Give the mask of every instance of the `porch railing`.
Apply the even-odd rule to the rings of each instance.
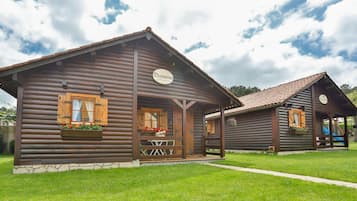
[[[182,156],[182,146],[181,139],[173,136],[168,136],[162,137],[154,136],[140,135],[140,158],[143,159],[158,159],[173,158],[177,158]]]
[[[204,155],[210,154],[211,155],[221,155],[220,148],[221,150],[220,141],[220,137],[214,136],[203,136],[203,146]]]

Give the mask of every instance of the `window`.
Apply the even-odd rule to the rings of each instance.
[[[237,126],[237,122],[236,118],[232,117],[231,117],[227,119],[227,124],[229,127],[233,127]]]
[[[142,107],[142,108],[138,110],[138,129],[152,128],[168,129],[168,113],[162,109],[158,108],[146,108]]]
[[[305,112],[303,110],[299,109],[290,109],[289,112],[289,127],[301,128],[305,128],[306,127],[305,118]]]
[[[159,116],[160,115],[156,112],[144,112],[144,126],[147,128],[158,128]]]
[[[206,123],[207,134],[215,134],[215,120],[207,120]]]
[[[104,126],[108,124],[108,99],[100,97],[99,95],[86,94],[72,93],[67,93],[58,96],[57,121],[60,124],[73,124],[92,123],[98,125]]]
[[[72,99],[72,122],[77,123],[94,123],[94,101],[93,99],[79,98],[76,98]]]

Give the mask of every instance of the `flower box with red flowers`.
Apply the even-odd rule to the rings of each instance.
[[[81,140],[85,139],[86,140],[98,140],[102,139],[102,135],[103,129],[101,126],[92,124],[86,125],[87,124],[74,125],[71,124],[67,125],[63,125],[61,128],[61,133],[62,139],[69,140]]]
[[[157,137],[165,137],[168,132],[168,129],[160,128],[151,128],[145,127],[145,128],[141,130],[141,134],[144,135],[148,135],[153,136],[153,135]]]

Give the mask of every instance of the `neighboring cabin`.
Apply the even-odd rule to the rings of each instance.
[[[346,125],[342,130],[338,125],[341,121],[346,123],[346,117],[356,115],[357,111],[356,107],[352,103],[326,73],[320,73],[274,87],[252,94],[247,95],[239,98],[244,106],[227,110],[225,112],[226,121],[225,125],[225,148],[235,150],[265,150],[272,149],[276,151],[306,150],[315,149],[322,147],[330,147],[343,146],[348,147],[348,135]],[[217,112],[206,116],[208,133],[216,134],[216,130],[220,129],[220,125],[218,120],[220,116]]]
[[[69,50],[0,69],[1,88],[17,99],[16,136],[14,170],[18,173],[40,171],[54,171],[81,168],[80,163],[89,163],[84,168],[94,168],[98,166],[110,167],[138,165],[138,160],[160,160],[170,158],[186,158],[192,156],[203,156],[206,152],[204,144],[205,140],[204,114],[233,105],[241,105],[237,98],[182,55],[147,28],[146,30]],[[220,133],[220,156],[224,157],[223,144],[223,129]],[[65,164],[60,166],[50,166],[46,164]]]

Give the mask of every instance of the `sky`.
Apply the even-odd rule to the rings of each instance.
[[[0,12],[0,66],[5,66],[86,44],[145,29],[148,25],[156,33],[171,45],[186,56],[225,87],[236,85],[254,86],[265,88],[312,74],[326,71],[338,85],[346,83],[357,86],[357,0],[252,0],[248,1],[238,0],[227,1],[187,0],[174,1],[166,0],[50,0],[1,0]],[[0,105],[14,105],[16,101],[4,92],[0,90]]]

